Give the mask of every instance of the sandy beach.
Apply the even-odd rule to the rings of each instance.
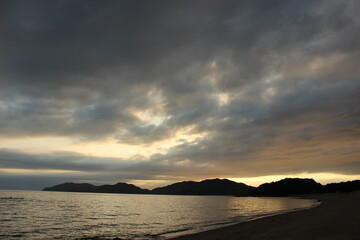
[[[360,239],[360,192],[355,192],[351,193],[307,195],[306,198],[318,199],[323,203],[317,207],[264,218],[237,224],[204,232],[174,238],[174,240],[216,240],[251,239],[255,240],[260,239],[274,239],[278,240],[299,239],[303,240],[306,239]]]

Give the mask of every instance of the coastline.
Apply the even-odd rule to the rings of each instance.
[[[353,192],[351,193],[327,194],[319,194],[298,196],[302,198],[319,200],[322,203],[315,207],[306,208],[275,215],[254,219],[249,221],[210,230],[198,233],[171,238],[173,240],[206,240],[249,239],[257,240],[260,239],[277,239],[275,240],[291,239],[360,239],[360,192]]]

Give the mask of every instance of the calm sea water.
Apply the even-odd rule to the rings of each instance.
[[[218,196],[184,196],[150,195],[108,194],[84,193],[51,192],[31,191],[11,191],[1,190],[0,195],[0,239],[82,239],[89,238],[112,239],[116,237],[124,239],[165,239],[176,236],[205,230],[221,226],[296,209],[310,207],[316,203],[312,200],[308,200],[288,198],[266,198]]]

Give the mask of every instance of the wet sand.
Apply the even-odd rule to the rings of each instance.
[[[174,240],[240,240],[249,239],[253,240],[264,239],[273,239],[280,240],[297,239],[302,240],[311,239],[326,239],[337,240],[342,239],[347,240],[352,239],[356,240],[360,239],[360,192],[355,192],[351,193],[327,194],[311,195],[307,195],[306,198],[317,199],[323,203],[317,207],[264,218],[203,232],[174,238]]]

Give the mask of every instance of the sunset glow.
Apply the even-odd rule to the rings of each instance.
[[[359,29],[359,3],[355,1],[315,1],[269,5],[246,1],[215,1],[196,3],[189,1],[150,1],[136,6],[120,1],[54,1],[5,1],[0,4],[0,188],[30,189],[40,189],[44,186],[68,181],[77,182],[107,183],[128,182],[151,188],[180,181],[213,178],[227,178],[255,186],[286,177],[308,177],[324,183],[360,179],[360,130]]]

